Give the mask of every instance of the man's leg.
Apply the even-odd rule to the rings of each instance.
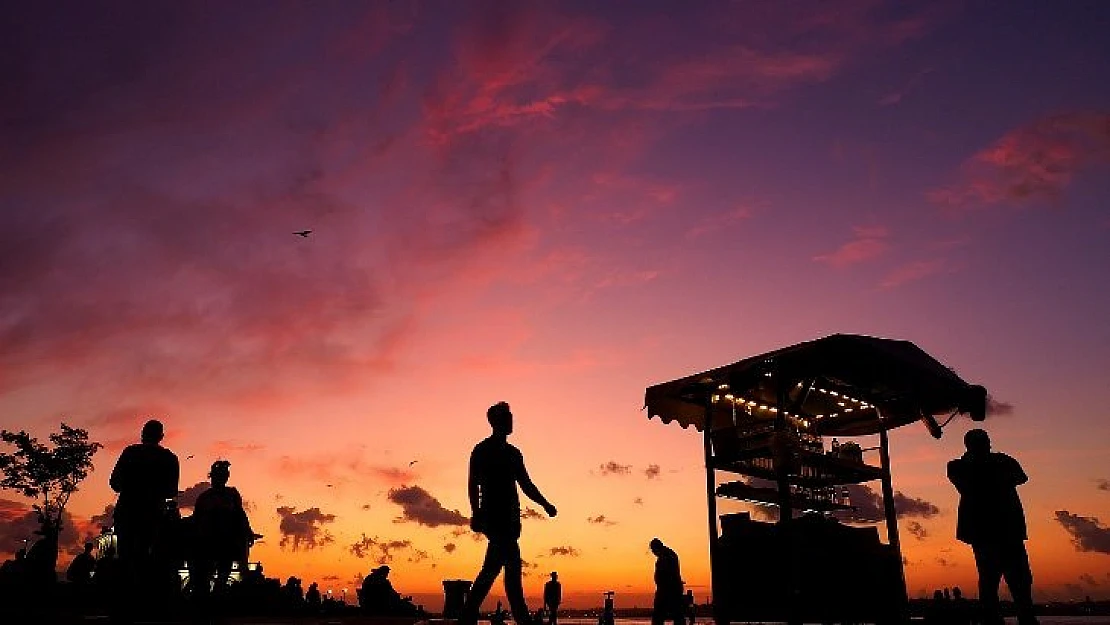
[[[1033,601],[1031,595],[1032,575],[1027,552],[1023,541],[1007,547],[1001,555],[1002,563],[1002,571],[1013,599],[1018,619],[1019,625],[1036,625],[1039,621],[1035,618]]]
[[[550,625],[557,625],[557,616],[558,604],[554,604],[549,607],[549,616],[548,620]]]
[[[503,565],[504,559],[500,546],[495,540],[489,540],[482,567],[475,580],[467,597],[460,621],[464,623],[476,623],[481,606]]]
[[[996,545],[972,545],[978,572],[978,581],[979,599],[982,616],[981,620],[984,625],[1000,625],[1003,621],[999,609],[998,589],[1002,576],[1002,571],[999,559],[999,550]]]
[[[657,591],[654,598],[651,620],[651,625],[664,625],[667,616],[666,611],[665,598]]]
[[[519,545],[516,539],[503,542],[504,564],[505,571],[504,578],[505,589],[513,617],[518,625],[529,625],[532,621],[532,617],[525,600],[522,585],[522,566]]]

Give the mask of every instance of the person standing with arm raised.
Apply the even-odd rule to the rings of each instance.
[[[463,625],[476,624],[481,605],[503,567],[505,589],[513,617],[518,625],[530,625],[532,619],[523,594],[521,556],[518,541],[521,534],[520,507],[517,485],[532,500],[541,506],[550,517],[556,516],[557,510],[542,494],[529,477],[521,452],[506,440],[513,431],[513,417],[508,403],[500,402],[487,409],[487,418],[493,434],[476,445],[471,455],[469,467],[468,492],[471,509],[471,530],[485,535],[488,540],[486,555],[480,571],[467,598],[461,621]]]

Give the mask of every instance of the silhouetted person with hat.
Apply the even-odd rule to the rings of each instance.
[[[153,550],[158,539],[168,500],[178,496],[179,464],[177,456],[171,451],[159,445],[165,434],[162,423],[151,419],[142,428],[141,443],[128,446],[120,455],[110,477],[111,488],[119,494],[114,513],[114,522],[118,543],[118,554],[124,568],[132,575],[148,575],[153,564]]]
[[[556,625],[557,621],[557,612],[561,601],[562,591],[561,584],[558,580],[558,572],[551,572],[549,581],[545,583],[543,596],[544,598],[544,607],[548,612],[548,619],[549,625]]]
[[[483,565],[468,596],[461,621],[465,624],[476,623],[481,605],[500,571],[504,568],[504,584],[513,617],[518,625],[530,624],[531,616],[523,595],[521,555],[518,542],[521,532],[520,507],[517,484],[530,499],[543,507],[549,516],[554,517],[557,512],[555,507],[545,499],[528,475],[521,452],[506,440],[513,431],[513,416],[507,403],[501,402],[487,409],[487,418],[493,433],[475,446],[470,459],[469,469],[468,492],[472,513],[471,530],[484,534],[489,540]]]
[[[656,556],[654,579],[656,586],[652,615],[652,625],[661,625],[667,620],[673,621],[675,625],[685,625],[685,600],[678,556],[673,550],[663,544],[659,538],[653,538],[649,544],[652,553]]]
[[[981,429],[972,429],[964,437],[966,451],[960,458],[950,461],[947,468],[948,477],[960,494],[957,528],[957,539],[972,546],[979,575],[979,597],[985,625],[995,625],[1003,622],[998,606],[998,588],[1001,578],[1005,577],[1021,625],[1036,625],[1031,594],[1032,576],[1024,541],[1028,538],[1023,509],[1016,488],[1029,480],[1018,461],[1008,455],[992,451],[989,435]]]

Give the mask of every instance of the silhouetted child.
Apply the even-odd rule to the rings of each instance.
[[[656,557],[656,562],[654,579],[656,586],[652,615],[652,625],[661,625],[666,621],[673,621],[675,625],[685,625],[685,601],[678,557],[674,551],[664,545],[660,539],[654,537],[649,544],[651,551]]]
[[[493,434],[476,445],[470,457],[468,491],[472,513],[471,530],[484,534],[488,539],[486,555],[481,569],[468,596],[460,622],[464,625],[472,625],[477,622],[478,612],[494,581],[503,567],[506,593],[514,619],[518,625],[528,625],[532,616],[525,601],[523,592],[521,556],[518,541],[521,533],[520,508],[517,486],[531,499],[543,507],[550,517],[556,516],[556,508],[545,499],[528,475],[521,452],[506,440],[513,431],[513,416],[507,403],[501,402],[487,409],[487,418]]]
[[[979,593],[983,622],[989,625],[997,625],[1003,622],[998,605],[998,586],[1004,576],[1013,598],[1020,625],[1036,625],[1031,591],[1032,576],[1024,541],[1028,539],[1023,509],[1016,487],[1027,482],[1028,478],[1019,463],[1008,455],[991,451],[989,434],[979,428],[968,431],[964,439],[966,450],[963,456],[948,463],[948,476],[960,495],[956,538],[972,546],[979,575]]]

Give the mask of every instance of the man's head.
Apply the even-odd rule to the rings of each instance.
[[[550,575],[550,577],[552,581],[557,581],[558,577],[558,573],[556,572],[551,572]]]
[[[649,547],[653,554],[658,556],[664,546],[661,540],[657,538],[653,538],[649,543]]]
[[[513,417],[509,406],[506,402],[502,401],[490,407],[487,411],[487,419],[494,433],[507,436],[513,432]]]
[[[212,484],[218,486],[225,486],[229,480],[230,474],[230,462],[226,460],[218,460],[212,464],[209,474]]]
[[[149,420],[143,426],[141,434],[141,442],[149,444],[157,444],[164,438],[164,431],[163,424],[157,420]]]
[[[84,545],[84,553],[87,554],[91,554],[94,548],[94,544],[91,542],[86,542]]]
[[[991,448],[991,444],[989,436],[985,430],[979,429],[972,429],[967,432],[964,437],[964,441],[967,451],[973,454],[986,454],[990,452]]]

